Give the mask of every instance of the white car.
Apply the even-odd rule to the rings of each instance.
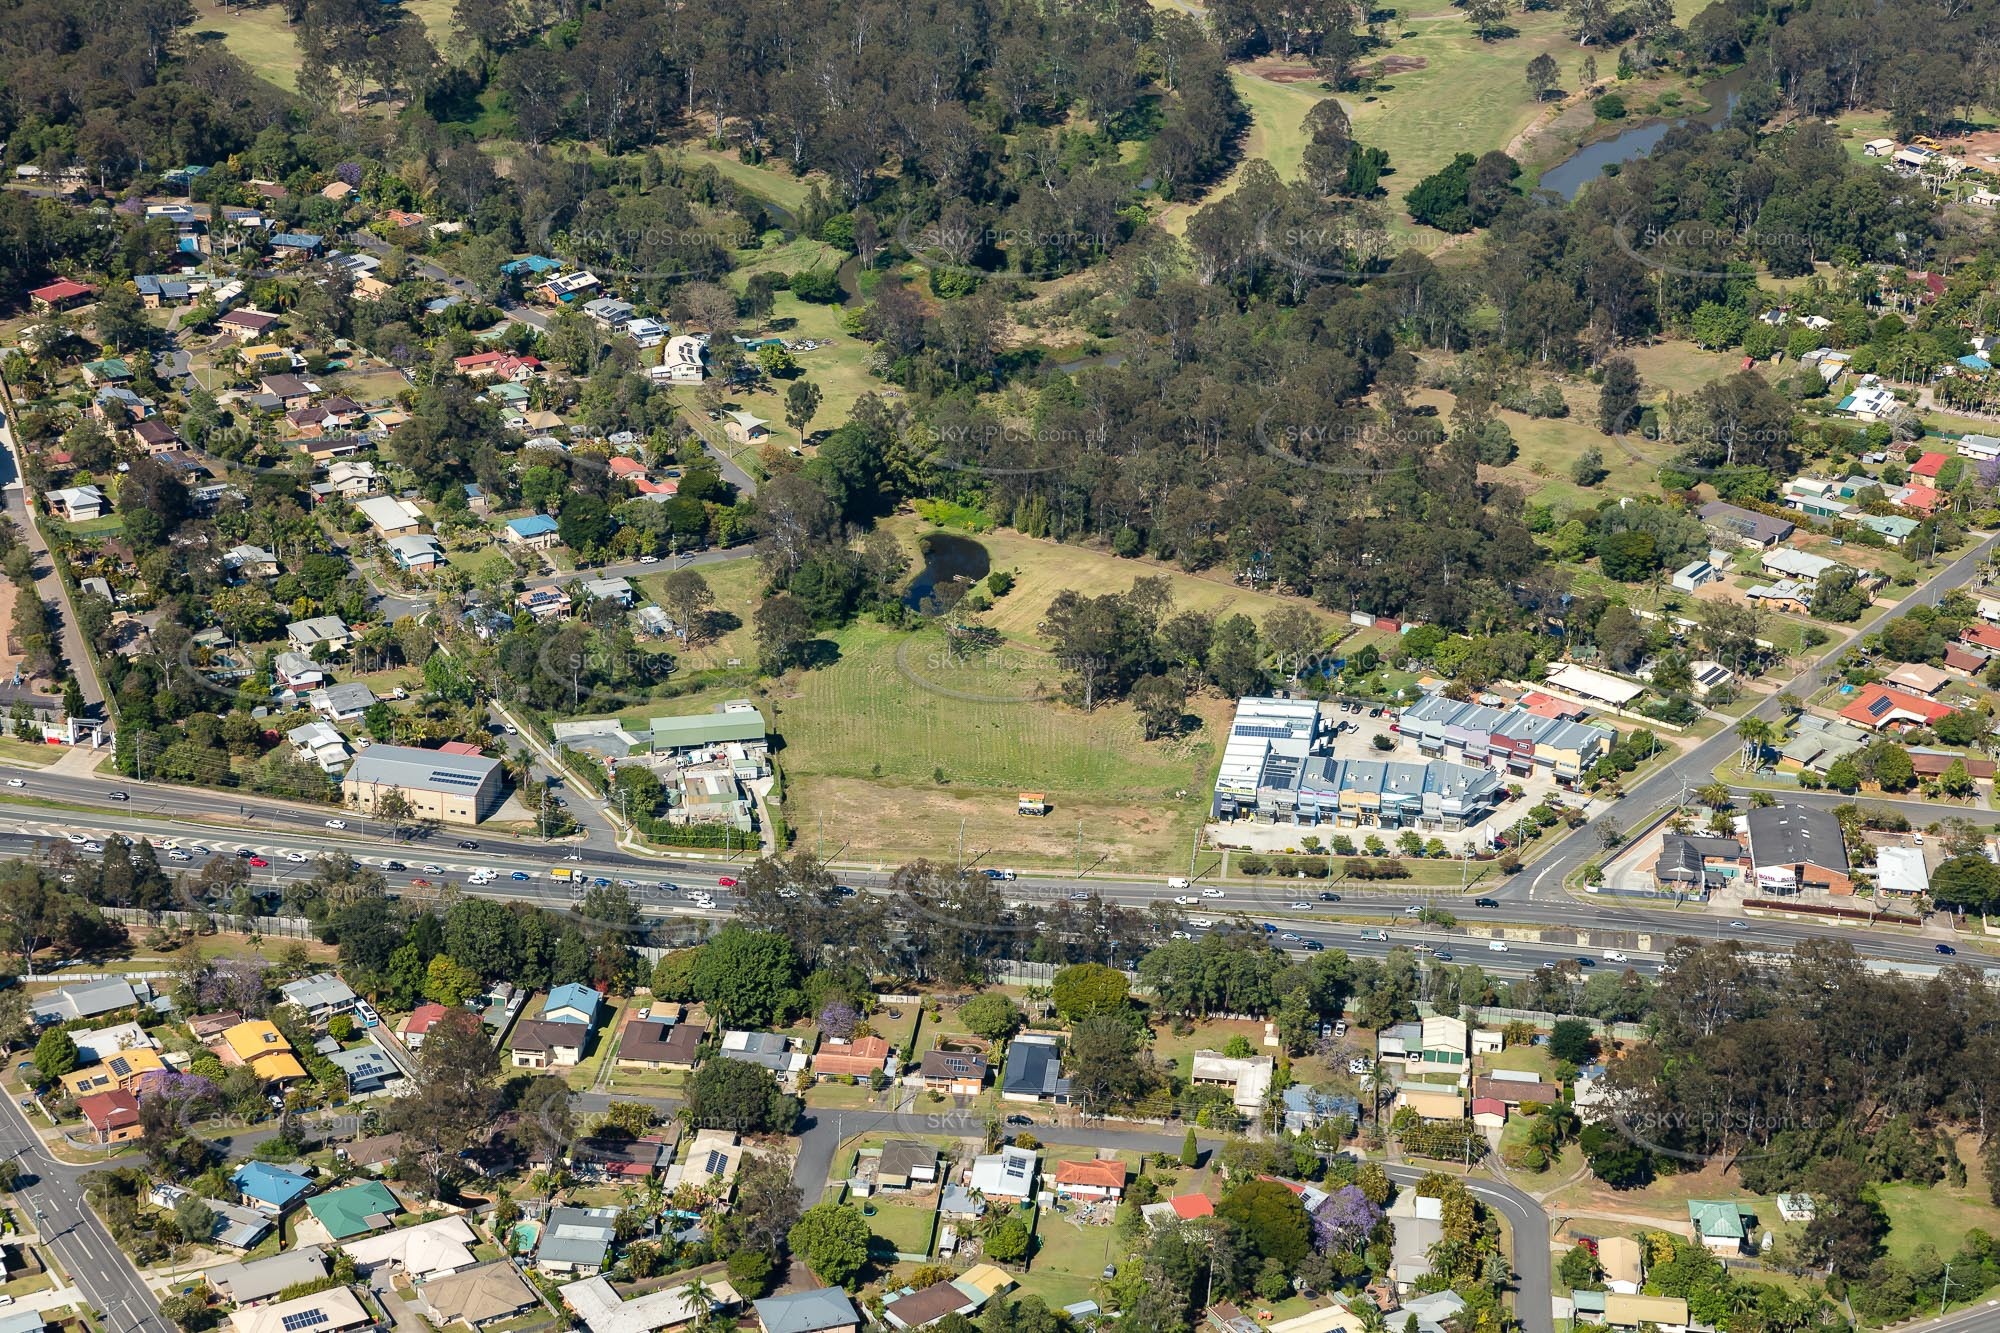
[[[1605,950],[1604,957],[1606,961],[1623,963],[1628,961],[1627,955],[1617,949]]]
[[[347,827],[347,821],[339,819],[329,819],[325,821],[325,828],[332,830],[345,830]]]
[[[304,853],[296,851],[292,851],[285,854],[285,859],[288,863],[297,864],[305,864],[309,859]]]
[[[1208,887],[1204,887],[1200,892],[1200,896],[1205,899],[1221,899],[1225,897],[1224,891],[1220,888]]]
[[[24,780],[17,778],[7,779],[6,785],[12,788],[21,788],[25,786]]]
[[[1487,946],[1490,951],[1499,952],[1505,952],[1509,950],[1509,946],[1505,941],[1497,940],[1492,940]]]
[[[1420,916],[1424,909],[1418,905],[1413,904],[1407,906],[1403,909],[1404,915],[1413,917]]]
[[[190,861],[193,859],[190,853],[184,850],[177,848],[173,848],[168,851],[169,858],[178,861]]]
[[[1187,921],[1188,926],[1205,929],[1212,928],[1214,924],[1213,919],[1206,917],[1190,917]]]
[[[1184,930],[1176,930],[1170,933],[1170,939],[1177,941],[1191,941],[1193,938],[1192,934]]]
[[[88,840],[85,836],[75,832],[71,832],[65,835],[68,842],[73,845],[84,845]]]
[[[639,563],[644,564],[657,563],[658,557],[651,554],[646,554],[639,557]]]
[[[1289,910],[1298,911],[1309,911],[1313,910],[1312,905],[1302,901],[1295,901],[1289,905]]]
[[[101,853],[104,849],[103,843],[92,840],[83,843],[83,851],[87,853]]]
[[[1183,906],[1189,906],[1196,905],[1200,900],[1194,897],[1183,895],[1177,895],[1172,900],[1176,905]]]
[[[440,875],[444,873],[443,868],[435,863],[423,865],[422,872],[426,875]]]

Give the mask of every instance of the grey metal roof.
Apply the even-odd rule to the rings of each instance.
[[[551,1212],[537,1244],[536,1257],[541,1262],[600,1265],[615,1235],[616,1209],[559,1207]]]
[[[239,1305],[274,1295],[293,1285],[326,1277],[327,1269],[324,1252],[318,1246],[307,1246],[299,1249],[248,1262],[234,1262],[216,1266],[208,1271],[209,1281]]]
[[[280,986],[280,991],[285,1001],[297,1004],[308,1010],[321,1007],[351,1005],[359,998],[349,985],[331,973],[323,971]]]
[[[466,756],[413,747],[377,744],[362,752],[348,770],[350,778],[356,781],[430,791],[448,791],[470,794],[501,766],[499,760],[480,756]]]
[[[767,1298],[754,1302],[754,1308],[765,1333],[820,1333],[824,1330],[859,1325],[860,1317],[846,1293],[838,1288],[823,1288]]]
[[[1849,864],[1839,821],[1831,812],[1805,806],[1780,804],[1751,810],[1747,817],[1752,864],[1758,867],[1809,864],[1846,874]]]
[[[1003,1071],[1001,1086],[1003,1094],[1049,1097],[1055,1095],[1061,1082],[1059,1054],[1054,1042],[1019,1038],[1010,1045]]]

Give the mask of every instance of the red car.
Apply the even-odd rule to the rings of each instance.
[[[263,868],[268,867],[269,863],[267,860],[261,857],[251,857],[248,861],[248,865],[253,868]]]
[[[426,878],[413,878],[409,881],[411,886],[418,887],[431,887],[431,881]]]
[[[718,877],[717,881],[718,887],[729,888],[737,887],[738,881],[733,877]]]

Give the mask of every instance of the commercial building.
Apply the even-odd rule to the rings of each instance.
[[[1621,708],[1644,692],[1644,686],[1617,676],[1566,663],[1551,666],[1544,677],[1548,685],[1590,702]]]
[[[346,802],[365,813],[373,813],[381,799],[392,791],[401,794],[415,816],[453,823],[478,823],[496,812],[503,799],[503,767],[498,759],[454,754],[413,747],[377,744],[358,754],[343,776],[342,787]]]
[[[1854,887],[1839,820],[1829,811],[1798,805],[1779,804],[1750,810],[1746,818],[1748,851],[1757,892],[1790,893],[1805,889],[1823,890],[1836,895],[1852,895]]]
[[[1876,854],[1876,877],[1878,886],[1883,893],[1911,897],[1920,896],[1927,892],[1929,884],[1928,873],[1923,848],[1894,846],[1878,848]]]
[[[1491,768],[1520,778],[1543,770],[1565,784],[1576,781],[1616,743],[1616,732],[1609,728],[1533,711],[1519,705],[1499,708],[1432,693],[1405,709],[1398,721],[1399,730],[1427,756],[1450,754],[1468,767]]]

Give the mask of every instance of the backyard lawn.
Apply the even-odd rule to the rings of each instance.
[[[868,1199],[856,1201],[862,1209],[871,1233],[870,1254],[898,1253],[926,1255],[930,1253],[936,1223],[935,1196],[910,1202],[897,1201],[891,1195],[877,1195]],[[867,1214],[872,1206],[873,1216]]]

